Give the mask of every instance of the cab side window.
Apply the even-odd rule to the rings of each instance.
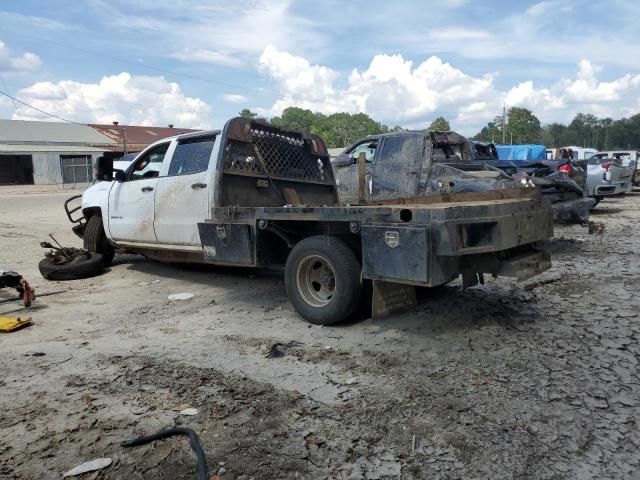
[[[357,162],[361,153],[365,154],[366,163],[371,163],[374,157],[378,144],[378,140],[370,140],[368,141],[357,145],[347,154],[353,159],[355,164]]]
[[[132,170],[130,171],[128,180],[136,180],[146,178],[151,178],[159,176],[159,173],[165,156],[171,142],[168,142],[157,146],[152,149],[139,158],[134,162]]]
[[[206,136],[186,139],[179,141],[173,154],[169,168],[168,174],[169,176],[194,174],[206,171],[209,163],[215,140],[215,136]]]

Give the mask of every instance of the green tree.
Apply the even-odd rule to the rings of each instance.
[[[320,136],[330,148],[346,146],[364,136],[388,132],[389,128],[363,113],[351,114],[344,112],[332,114],[327,116],[321,113],[315,113],[310,110],[297,107],[287,107],[281,115],[271,119],[272,123],[283,127],[310,132]]]
[[[280,117],[272,117],[271,122],[277,125],[297,130],[306,131],[312,133],[316,133],[313,129],[318,127],[324,115],[319,113],[315,113],[310,110],[297,107],[289,107],[285,109]]]
[[[506,141],[518,144],[538,143],[542,142],[542,128],[539,120],[529,109],[518,107],[513,107],[508,110],[506,125]]]
[[[496,116],[493,121],[488,122],[486,126],[482,128],[480,132],[476,134],[473,138],[476,140],[488,142],[498,143],[502,143],[502,116]]]
[[[238,115],[241,117],[246,118],[252,119],[257,117],[257,113],[254,112],[246,108],[240,111]]]
[[[450,131],[451,129],[449,122],[443,117],[439,116],[431,123],[428,129],[430,130],[439,131]]]

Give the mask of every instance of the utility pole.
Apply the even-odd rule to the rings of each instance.
[[[502,144],[506,144],[506,106],[507,105],[503,104],[503,108],[502,127]]]

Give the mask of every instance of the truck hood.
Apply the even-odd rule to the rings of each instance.
[[[103,181],[95,183],[84,191],[82,195],[82,210],[92,207],[101,207],[108,195],[108,193],[115,182]]]

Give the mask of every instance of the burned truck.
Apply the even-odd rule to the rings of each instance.
[[[387,199],[419,197],[425,194],[475,192],[522,188],[511,177],[498,169],[487,167],[483,161],[478,161],[473,146],[465,137],[454,132],[407,131],[368,136],[347,147],[344,152],[332,160],[340,201],[344,204]],[[364,191],[359,191],[359,181],[364,179]],[[359,164],[359,157],[364,157],[364,165]]]
[[[391,178],[392,182],[429,184],[422,197],[373,201],[367,197],[343,206],[339,201],[338,190],[326,146],[319,137],[244,118],[232,118],[221,130],[190,133],[158,141],[139,154],[126,171],[114,171],[107,158],[97,169],[102,179],[84,192],[77,208],[70,200],[66,208],[86,249],[100,253],[108,263],[117,252],[134,252],[159,260],[261,268],[274,267],[283,270],[286,293],[296,311],[305,319],[316,324],[335,324],[353,315],[364,304],[370,304],[376,316],[415,302],[414,286],[438,286],[462,276],[464,286],[476,285],[486,274],[528,278],[550,268],[549,254],[536,248],[536,243],[552,236],[551,210],[543,203],[538,190],[505,183],[500,187],[460,190],[457,186],[475,182],[453,176],[445,186],[441,175],[434,185],[430,176],[401,175]],[[422,155],[427,143],[388,144],[397,159],[410,151]],[[501,183],[495,177],[480,178],[480,182]],[[366,153],[361,154],[359,167],[364,169]],[[417,161],[415,167],[422,170],[426,167]],[[452,155],[448,148],[442,155]],[[370,187],[379,188],[377,180]]]
[[[552,205],[554,220],[561,223],[578,223],[585,224],[589,219],[589,212],[597,203],[595,199],[588,196],[587,185],[587,160],[578,160],[566,155],[562,155],[559,148],[554,158],[546,158],[544,146],[537,146],[542,155],[539,159],[531,154],[536,146],[512,145],[501,146],[499,151],[493,143],[484,143],[470,140],[470,146],[476,163],[482,163],[501,170],[509,175],[516,181],[530,183],[540,188],[544,196]],[[509,152],[504,158],[500,158],[500,152]]]

